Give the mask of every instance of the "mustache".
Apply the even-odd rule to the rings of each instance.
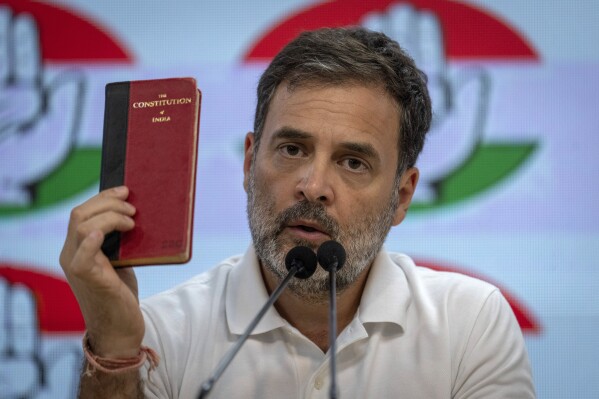
[[[284,228],[292,222],[299,219],[304,219],[314,221],[320,225],[330,235],[332,239],[337,240],[339,235],[340,228],[338,222],[333,218],[327,214],[324,205],[318,203],[306,201],[305,200],[295,204],[281,212],[275,219],[275,224],[278,228],[276,234],[281,233]]]

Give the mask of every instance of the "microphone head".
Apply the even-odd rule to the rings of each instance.
[[[343,266],[346,260],[346,254],[345,250],[341,244],[333,240],[330,240],[323,243],[318,249],[317,253],[317,257],[318,261],[323,268],[328,271],[334,266],[338,271]]]
[[[287,253],[285,260],[285,264],[288,271],[295,266],[301,268],[294,276],[301,279],[307,279],[313,275],[317,267],[317,258],[314,252],[309,248],[305,246],[296,246]]]

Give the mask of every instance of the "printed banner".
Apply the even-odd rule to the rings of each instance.
[[[599,302],[596,291],[599,286],[599,214],[594,203],[598,199],[599,143],[599,45],[598,2],[539,1],[517,2],[417,0],[378,0],[198,2],[194,1],[143,3],[67,0],[52,2],[3,0],[0,5],[0,398],[75,398],[82,357],[80,341],[85,325],[58,262],[71,209],[98,192],[105,86],[109,82],[189,76],[196,78],[203,93],[198,166],[193,261],[185,266],[137,269],[141,298],[173,286],[209,268],[222,259],[244,251],[250,243],[242,169],[244,134],[252,129],[257,80],[271,58],[300,31],[323,27],[359,25],[383,32],[399,41],[428,75],[435,116],[418,166],[422,176],[407,220],[390,232],[386,249],[408,253],[423,266],[469,274],[499,286],[510,303],[525,336],[539,398],[594,398],[599,391],[599,338]]]

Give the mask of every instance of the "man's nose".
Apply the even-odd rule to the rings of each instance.
[[[300,200],[306,200],[314,202],[320,202],[326,205],[331,204],[334,199],[334,193],[332,181],[332,169],[334,167],[325,161],[316,161],[301,166],[298,170],[298,181],[296,187],[296,197]]]

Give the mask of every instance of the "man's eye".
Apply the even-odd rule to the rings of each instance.
[[[281,150],[285,155],[294,157],[300,155],[301,151],[301,150],[298,146],[294,145],[285,145],[281,147]]]
[[[353,171],[366,171],[368,168],[366,164],[360,160],[355,158],[347,158],[342,161],[342,164],[347,168]]]

